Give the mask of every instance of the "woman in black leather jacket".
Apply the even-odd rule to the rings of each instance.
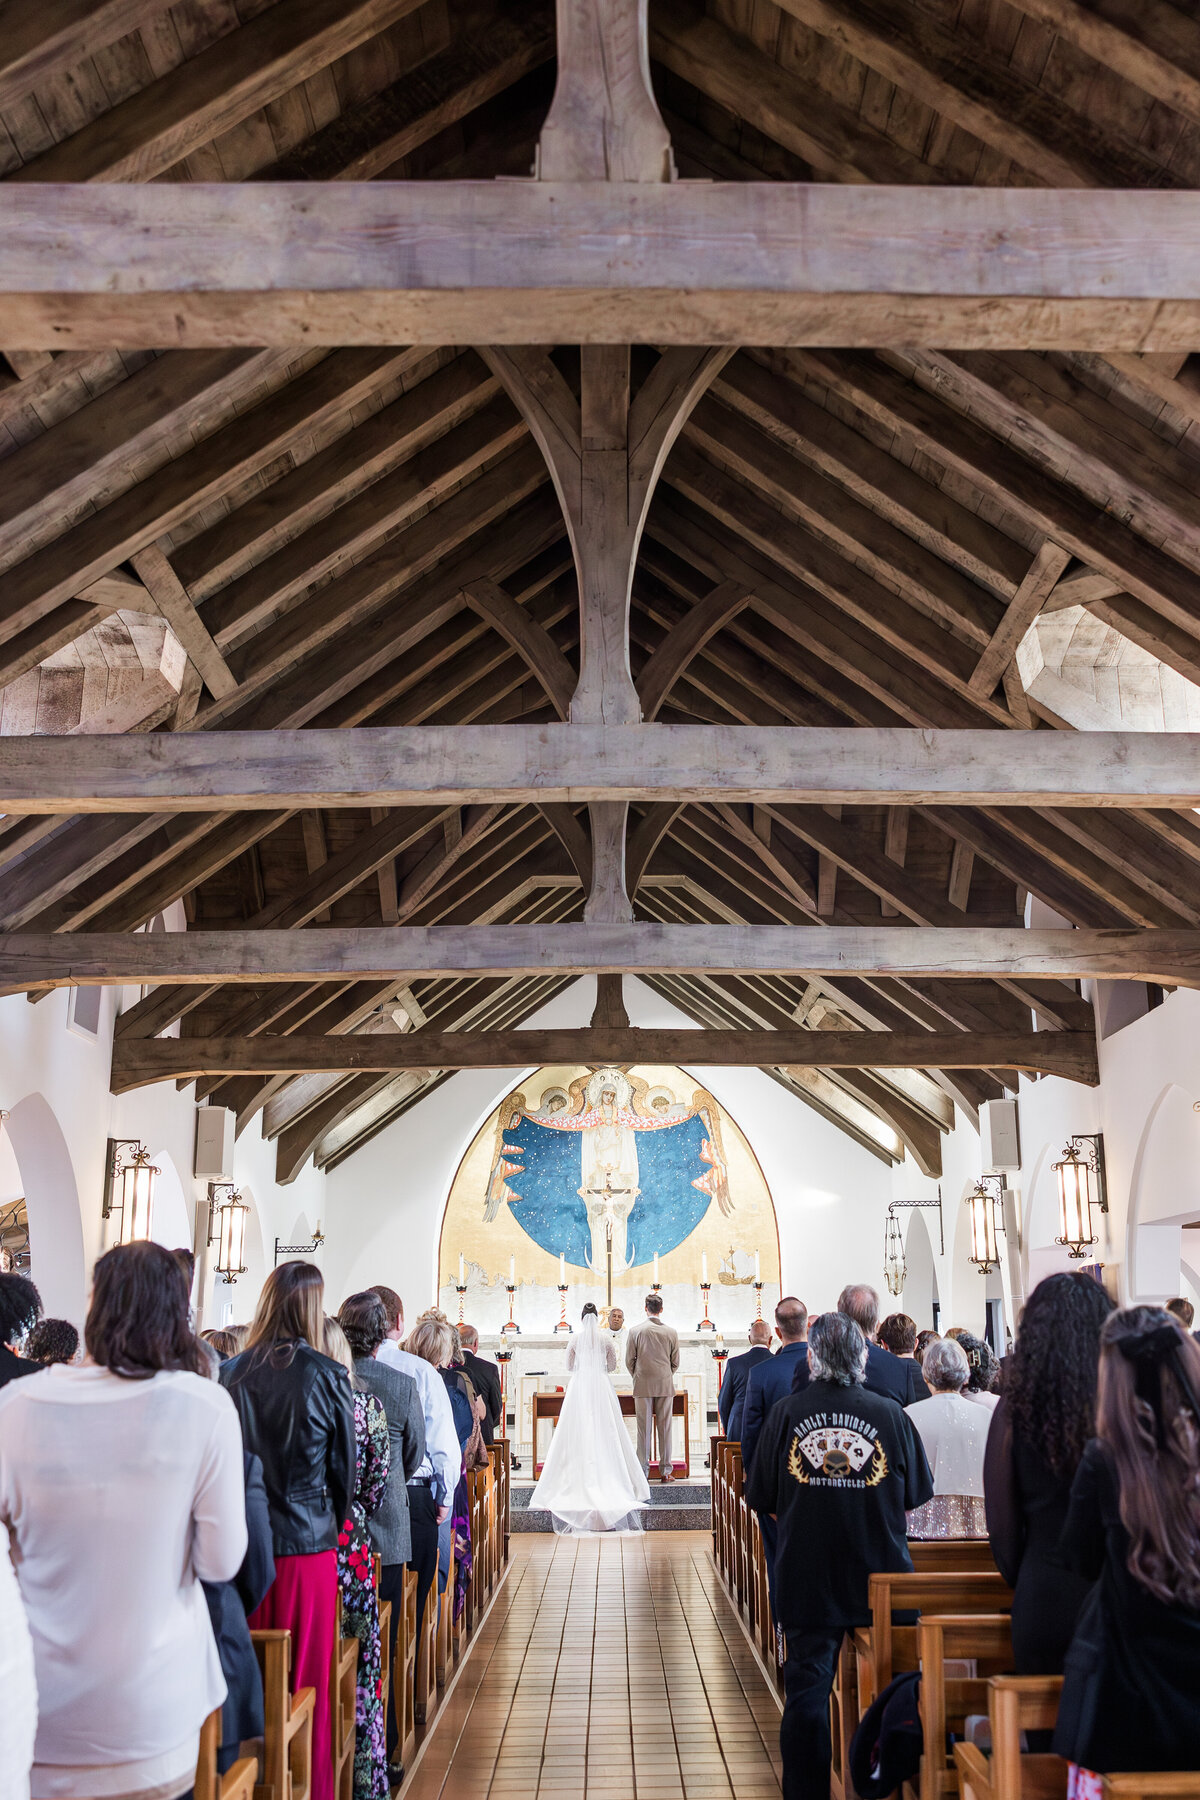
[[[336,1617],[338,1532],[349,1512],[355,1484],[356,1450],[352,1394],[346,1369],[322,1353],[324,1279],[314,1266],[296,1261],[280,1265],[266,1278],[245,1350],[222,1365],[219,1378],[239,1410],[245,1447],[262,1462],[274,1543],[276,1578],[249,1622],[253,1629],[288,1629],[292,1635],[292,1688],[314,1687],[316,1694],[313,1734],[312,1800],[333,1800],[330,1676]]]

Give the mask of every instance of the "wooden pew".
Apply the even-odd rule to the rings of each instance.
[[[396,1639],[396,1663],[393,1679],[395,1719],[399,1743],[399,1760],[407,1766],[415,1749],[416,1729],[415,1694],[417,1646],[416,1596],[418,1583],[416,1573],[409,1568],[405,1572],[401,1620]]]
[[[853,1633],[858,1666],[858,1693],[860,1713],[865,1711],[894,1675],[917,1668],[916,1625],[893,1626],[892,1611],[922,1610],[939,1614],[996,1613],[1011,1608],[1012,1592],[998,1572],[935,1571],[871,1575],[869,1587],[872,1624]]]
[[[379,1601],[379,1620],[381,1655],[381,1694],[385,1719],[390,1697],[392,1674],[392,1601]],[[373,1558],[373,1577],[377,1600],[379,1595],[382,1569],[381,1558],[377,1553]]]
[[[251,1635],[263,1680],[265,1729],[264,1733],[263,1780],[254,1787],[254,1800],[311,1800],[313,1718],[315,1707],[315,1690],[309,1686],[294,1694],[290,1693],[291,1637],[287,1629],[252,1630]]]
[[[335,1800],[353,1800],[353,1780],[356,1737],[356,1696],[359,1643],[357,1638],[343,1636],[341,1599],[339,1594],[334,1656],[331,1665],[331,1735]]]
[[[1067,1786],[1068,1763],[1053,1754],[1021,1753],[1020,1732],[1051,1729],[1056,1721],[1063,1678],[1048,1676],[1000,1676],[989,1679],[989,1714],[992,1742],[990,1757],[972,1743],[955,1744],[954,1755],[962,1800],[1063,1800]]]
[[[257,1761],[254,1757],[241,1758],[221,1777],[216,1770],[221,1738],[222,1711],[218,1709],[208,1716],[201,1729],[193,1800],[253,1800],[258,1770]]]
[[[858,1687],[857,1658],[850,1633],[842,1638],[832,1689],[830,1718],[832,1745],[831,1789],[833,1800],[854,1800],[854,1790],[849,1767],[850,1743],[860,1718]]]
[[[910,1539],[907,1543],[915,1572],[932,1572],[940,1570],[952,1570],[962,1572],[995,1572],[995,1564],[990,1545],[987,1539],[933,1540]]]
[[[1151,1772],[1125,1772],[1104,1776],[1103,1783],[1105,1800],[1195,1800],[1200,1794],[1200,1771]]]
[[[1010,1614],[978,1614],[974,1615],[923,1615],[917,1626],[917,1654],[921,1673],[920,1708],[924,1745],[919,1784],[919,1800],[946,1800],[958,1792],[958,1774],[947,1746],[947,1732],[963,1736],[967,1716],[987,1711],[989,1702],[988,1677],[1011,1669],[1013,1659]],[[946,1661],[972,1659],[978,1668],[975,1677],[946,1675]],[[913,1790],[906,1784],[906,1800]]]

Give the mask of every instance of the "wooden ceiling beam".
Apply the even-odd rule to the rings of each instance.
[[[745,727],[652,724],[616,727],[551,723],[542,725],[362,727],[353,732],[273,731],[51,738],[0,737],[0,811],[7,813],[85,813],[439,804],[681,800],[774,803],[1148,807],[1200,807],[1200,769],[1195,734],[1127,732],[1001,734],[991,731]]]
[[[594,923],[538,929],[511,926],[415,927],[247,931],[235,929],[169,934],[8,934],[0,938],[0,983],[7,992],[52,985],[287,981],[355,977],[616,973],[668,970],[739,973],[874,974],[958,979],[1014,976],[1065,979],[1131,979],[1200,987],[1200,932],[1192,929],[1139,931],[948,929],[917,927],[818,928],[712,926],[676,929],[633,923]]]
[[[1035,19],[1090,58],[1192,122],[1200,124],[1200,26],[1186,11],[1162,0],[1012,0],[1015,10]]]
[[[1113,192],[718,183],[486,182],[106,185],[5,184],[0,190],[0,342],[67,349],[297,342],[309,344],[596,342],[810,344],[1154,350],[1192,347],[1200,318],[1200,196],[1192,192]]]
[[[118,1094],[157,1080],[206,1076],[322,1072],[395,1072],[406,1069],[501,1068],[600,1062],[733,1066],[794,1066],[835,1068],[959,1068],[1000,1067],[1042,1071],[1095,1085],[1099,1078],[1094,1033],[1032,1032],[1004,1035],[836,1032],[819,1030],[702,1032],[595,1026],[586,1029],[381,1033],[322,1036],[295,1034],[283,1037],[118,1039],[114,1045],[111,1075],[112,1091]]]
[[[268,8],[117,104],[9,176],[15,182],[149,182],[412,11],[421,0],[289,0],[283,9]]]
[[[166,8],[169,0],[6,0],[3,41],[0,47],[0,110],[6,110],[36,88],[53,80],[57,75],[74,68],[98,50],[151,21]]]

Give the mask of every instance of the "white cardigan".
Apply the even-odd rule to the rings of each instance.
[[[0,1523],[7,1524],[33,1642],[40,1709],[31,1792],[43,1796],[180,1793],[190,1786],[200,1726],[226,1693],[200,1580],[230,1580],[241,1565],[247,1542],[241,1432],[233,1402],[218,1384],[191,1373],[161,1372],[145,1381],[124,1380],[99,1367],[57,1366],[9,1384],[0,1394]]]

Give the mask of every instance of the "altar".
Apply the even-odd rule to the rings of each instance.
[[[556,1396],[567,1387],[566,1351],[570,1340],[565,1334],[518,1336],[506,1333],[503,1343],[493,1335],[482,1341],[479,1353],[494,1360],[500,1347],[513,1349],[506,1376],[508,1423],[513,1453],[531,1474],[535,1463],[544,1459],[553,1425],[550,1408],[542,1409],[535,1439],[535,1395]],[[696,1456],[698,1447],[707,1445],[710,1412],[715,1413],[717,1396],[717,1366],[713,1357],[714,1337],[712,1333],[680,1333],[680,1366],[675,1378],[676,1393],[682,1397],[685,1413],[678,1421],[674,1463],[679,1474],[689,1473],[681,1465],[680,1444],[687,1444]],[[630,1402],[624,1422],[633,1442],[637,1439],[632,1411],[632,1380],[625,1368],[626,1330],[602,1335],[616,1347],[618,1364],[611,1378],[619,1397]]]

